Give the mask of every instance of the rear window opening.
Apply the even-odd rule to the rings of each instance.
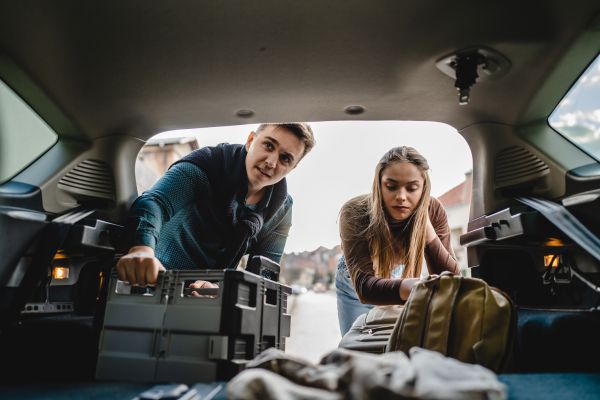
[[[8,86],[0,79],[0,184],[10,179],[39,157],[55,144],[57,140],[57,135],[43,119]]]
[[[550,126],[600,162],[600,55],[596,58],[582,74],[557,106],[548,119]]]
[[[335,289],[335,272],[338,260],[341,255],[338,222],[339,209],[347,200],[370,191],[376,164],[384,153],[393,147],[405,145],[414,147],[429,161],[432,195],[442,202],[448,215],[453,247],[462,268],[467,269],[466,250],[460,246],[459,236],[467,231],[471,193],[472,156],[465,140],[455,129],[445,124],[431,122],[367,121],[311,122],[317,144],[314,148],[287,177],[288,190],[294,200],[293,221],[281,263],[281,280],[292,287],[293,294],[288,300],[288,310],[292,315],[292,332],[286,343],[286,351],[317,362],[323,354],[337,347],[341,337],[338,326]],[[165,132],[151,138],[139,152],[136,164],[136,180],[139,194],[151,187],[173,163],[195,149],[224,143],[244,143],[251,131],[255,130],[259,124],[185,130]]]

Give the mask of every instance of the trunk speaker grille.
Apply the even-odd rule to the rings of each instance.
[[[547,164],[539,158],[524,148],[516,146],[512,146],[502,150],[497,154],[495,166],[495,184],[496,188],[503,188],[513,186],[517,186],[537,179],[549,174],[550,170]]]
[[[113,176],[111,168],[105,163],[101,161],[88,159],[80,163],[59,180],[58,185],[59,188],[71,194],[76,198],[90,198],[114,200],[115,194]]]

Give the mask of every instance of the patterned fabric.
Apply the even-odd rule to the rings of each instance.
[[[287,193],[285,179],[270,187],[257,205],[245,205],[247,182],[245,166],[246,151],[242,145],[223,144],[198,150],[174,164],[156,184],[137,199],[132,206],[126,232],[127,246],[142,245],[154,248],[156,256],[168,269],[195,269],[234,268],[244,254],[265,256],[276,262],[280,261],[291,224],[292,199]]]

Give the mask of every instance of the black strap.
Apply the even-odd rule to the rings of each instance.
[[[541,213],[547,220],[553,224],[577,244],[600,262],[600,239],[583,224],[570,212],[562,205],[551,201],[537,198],[525,197],[519,197],[517,200]],[[586,278],[582,271],[579,270],[574,263],[570,263],[569,267],[574,275],[594,291],[600,294],[600,287]]]
[[[525,197],[519,197],[517,200],[541,213],[546,219],[557,227],[566,235],[600,262],[600,239],[584,225],[571,213],[563,206],[557,203],[547,200],[537,198]]]

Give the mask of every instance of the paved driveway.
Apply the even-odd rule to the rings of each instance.
[[[338,323],[335,292],[317,293],[310,291],[304,294],[290,296],[289,303],[292,317],[291,326],[291,334],[286,343],[286,353],[302,357],[312,362],[317,363],[323,355],[335,349],[341,338]]]

